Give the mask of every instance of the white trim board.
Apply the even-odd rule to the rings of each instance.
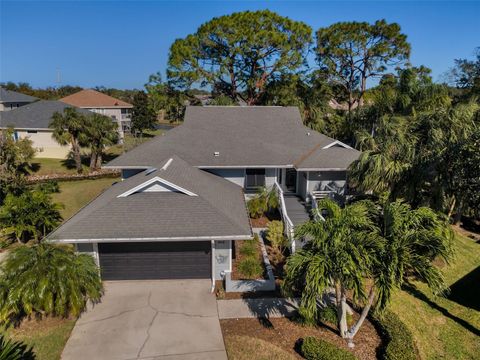
[[[327,149],[337,145],[348,149],[353,149],[353,148],[346,144],[338,140],[337,140],[321,148],[323,149]]]
[[[183,188],[157,176],[155,176],[149,180],[117,196],[118,198],[122,197],[126,197],[135,193],[144,191],[149,192],[180,192],[189,196],[198,196],[196,194],[184,188]]]

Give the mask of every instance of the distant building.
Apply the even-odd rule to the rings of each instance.
[[[26,138],[32,140],[32,145],[37,151],[36,156],[44,158],[58,158],[62,159],[66,157],[70,151],[70,146],[61,146],[52,136],[53,130],[48,127],[55,112],[63,113],[64,109],[72,106],[59,101],[40,100],[20,107],[12,111],[8,111],[0,112],[0,131],[13,126],[15,140]],[[83,109],[76,110],[87,115],[91,115],[90,111]]]
[[[13,91],[5,89],[0,86],[0,111],[7,111],[15,109],[38,100],[38,98]]]
[[[104,115],[109,116],[118,124],[118,129],[120,137],[120,141],[123,141],[124,134],[130,132],[131,124],[131,111],[133,105],[102,93],[91,89],[86,89],[60,99],[61,102]]]

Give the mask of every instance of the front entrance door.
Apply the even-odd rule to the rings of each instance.
[[[287,192],[289,192],[296,193],[297,173],[296,169],[291,168],[287,168],[289,169],[286,169],[285,182],[285,188]]]

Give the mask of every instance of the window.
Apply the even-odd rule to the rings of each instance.
[[[27,130],[27,133],[33,133],[31,134],[36,133],[38,132],[35,130]]]
[[[258,189],[256,188],[261,187],[265,186],[265,169],[246,169],[246,186],[245,184],[246,189]]]

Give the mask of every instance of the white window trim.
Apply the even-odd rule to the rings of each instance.
[[[336,145],[338,145],[348,149],[353,149],[353,148],[346,144],[338,140],[335,141],[323,147],[322,149],[327,149],[332,147]]]
[[[157,182],[161,183],[176,190],[189,196],[198,196],[198,195],[188,190],[174,184],[166,180],[161,178],[161,177],[156,176],[151,179],[125,192],[117,196],[118,197],[126,197],[137,192],[139,192],[149,186]]]

